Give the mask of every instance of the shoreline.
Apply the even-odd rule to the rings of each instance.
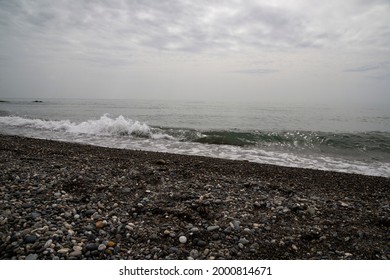
[[[0,194],[0,259],[361,259],[390,259],[389,237],[390,216],[390,178],[279,166],[232,160],[194,156],[108,148],[80,144],[28,138],[18,136],[0,135]]]

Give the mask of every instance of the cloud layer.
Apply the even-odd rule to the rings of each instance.
[[[317,64],[316,69],[321,68],[321,57],[336,59],[342,58],[343,65],[336,65],[333,71],[362,73],[371,70],[390,58],[390,2],[383,0],[367,1],[363,0],[327,1],[312,0],[284,1],[246,1],[242,0],[190,1],[177,0],[165,1],[130,1],[120,0],[80,1],[17,0],[13,1],[0,1],[0,59],[6,67],[16,68],[31,64],[36,66],[43,63],[65,67],[76,66],[119,69],[131,67],[135,71],[154,68],[150,61],[166,65],[168,69],[175,68],[175,63],[192,61],[191,70],[198,63],[201,69],[213,69],[217,71],[241,74],[282,74],[291,63],[297,69],[305,68],[309,64]],[[278,63],[267,65],[252,62],[270,58]]]

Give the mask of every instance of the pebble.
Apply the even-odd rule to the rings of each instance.
[[[82,255],[82,251],[80,250],[76,250],[72,251],[69,255],[71,257],[77,257]]]
[[[316,213],[316,211],[314,207],[308,207],[307,212],[311,215],[315,215]]]
[[[234,230],[239,230],[240,228],[240,221],[236,220],[235,220],[231,222],[230,225]]]
[[[108,241],[110,242],[107,242],[107,247],[115,247],[116,245],[116,243],[112,241]]]
[[[50,247],[53,241],[51,240],[53,239],[48,239],[50,240],[47,240],[44,246],[44,248],[46,248]]]
[[[94,243],[88,243],[87,245],[86,243],[85,249],[89,251],[92,251],[97,250],[99,245]]]
[[[56,252],[60,254],[65,254],[69,252],[70,249],[68,248],[61,248],[63,249],[60,249]]]
[[[36,254],[29,254],[26,258],[26,260],[37,260],[38,259],[38,255]]]
[[[35,219],[39,218],[41,215],[40,213],[36,212],[32,212],[31,215],[32,218]]]
[[[187,241],[187,237],[185,236],[180,236],[179,238],[179,242],[183,244],[185,244]]]
[[[35,235],[27,235],[26,237],[25,235],[24,242],[27,243],[35,243],[37,241],[38,237]]]
[[[219,229],[220,227],[216,225],[212,226],[208,226],[207,228],[207,231],[214,231]]]
[[[55,142],[46,143],[50,148],[36,149],[39,140],[27,140],[30,145],[21,145],[22,140],[5,142],[0,135],[0,146],[5,147],[0,154],[3,163],[0,167],[0,202],[7,206],[0,213],[0,225],[4,230],[0,237],[3,246],[0,252],[0,259],[143,259],[244,259],[266,256],[270,258],[329,259],[357,259],[366,258],[365,252],[370,251],[374,241],[377,245],[371,257],[389,259],[390,255],[386,251],[386,231],[389,221],[386,217],[390,208],[387,198],[389,181],[381,178],[360,181],[355,175],[342,175],[322,173],[320,179],[311,171],[293,172],[294,176],[289,179],[290,171],[282,168],[282,173],[273,173],[273,168],[258,167],[254,164],[233,162],[225,170],[216,159],[204,159],[203,164],[181,156],[125,151],[101,149],[97,155],[93,147],[67,150],[65,142],[60,144],[57,151]],[[353,189],[355,184],[360,193],[348,188],[348,199],[343,188],[333,188],[334,185],[351,185]],[[22,153],[29,157],[34,153],[44,161],[20,160]],[[368,195],[375,186],[380,190],[376,199]],[[248,188],[242,188],[242,182],[253,175]],[[365,217],[372,217],[369,225],[361,225]],[[16,172],[22,179],[22,183],[15,184]],[[51,164],[61,166],[52,169],[48,168]],[[160,160],[162,166],[155,165]],[[321,188],[325,194],[320,196]]]
[[[106,224],[102,221],[99,221],[95,223],[96,228],[100,229],[104,227],[105,225]]]
[[[195,227],[194,227],[189,230],[193,233],[201,231],[199,229],[199,228]]]
[[[83,213],[87,216],[90,216],[94,214],[94,213],[97,211],[93,209],[89,209],[87,210]]]
[[[245,238],[240,238],[239,240],[239,244],[240,243],[244,245],[248,244],[250,242]]]

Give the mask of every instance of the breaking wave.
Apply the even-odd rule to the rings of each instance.
[[[0,117],[0,123],[6,125],[16,127],[65,132],[73,134],[82,134],[102,136],[134,136],[144,138],[172,138],[168,135],[165,135],[158,132],[154,133],[151,127],[144,123],[127,118],[121,115],[115,118],[110,116],[109,114],[105,114],[99,118],[101,119],[93,120],[89,120],[78,123],[67,120],[55,120],[57,121],[50,120],[32,119],[15,116]]]
[[[292,131],[259,131],[251,130],[247,131],[235,130],[202,130],[186,128],[168,127],[154,127],[142,122],[125,117],[121,115],[115,117],[105,114],[98,119],[93,119],[77,122],[66,120],[48,120],[6,115],[7,111],[0,115],[0,133],[13,134],[31,137],[85,143],[95,145],[119,148],[149,150],[153,151],[217,157],[280,165],[357,173],[390,177],[390,132],[358,132],[354,133],[338,132]]]

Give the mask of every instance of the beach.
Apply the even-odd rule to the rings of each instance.
[[[236,160],[100,147],[89,145],[5,135],[0,136],[0,259],[82,259],[99,260],[122,259],[274,259],[390,259],[390,178],[270,165]]]

